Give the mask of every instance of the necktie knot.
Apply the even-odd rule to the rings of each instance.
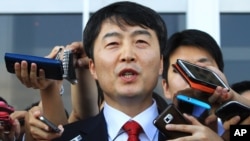
[[[142,132],[142,128],[141,127],[137,122],[132,120],[133,121],[129,121],[127,122],[123,125],[123,129],[127,132],[128,136],[128,141],[139,141],[139,134]]]

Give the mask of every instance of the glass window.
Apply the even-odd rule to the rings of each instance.
[[[239,13],[235,14],[231,13],[226,13],[228,14],[221,14],[221,44],[225,62],[225,73],[230,84],[239,81],[246,80],[250,80],[250,74],[249,76],[250,68],[250,37],[249,27],[250,21],[250,13]]]
[[[185,13],[170,13],[164,14],[162,13],[160,14],[161,16],[164,20],[167,26],[168,33],[168,37],[170,37],[173,33],[184,30],[186,27],[186,17]]]
[[[173,33],[184,30],[186,27],[186,17],[185,13],[160,13],[161,16],[164,20],[166,24],[167,28],[168,37],[170,37]],[[159,79],[158,84],[155,90],[158,94],[163,95],[163,93],[161,81],[162,79],[160,75]]]
[[[20,81],[16,78],[14,74],[8,73],[5,66],[4,57],[4,52],[19,53],[40,56],[44,56],[48,54],[54,46],[59,45],[66,45],[74,41],[82,41],[82,14],[10,14],[8,15],[0,15],[0,45],[1,49],[0,56],[2,58],[0,70],[1,71],[0,76],[1,95],[5,98],[17,108],[15,109],[23,109],[30,104],[40,99],[39,91],[31,89],[28,89],[20,83]],[[65,88],[65,93],[63,96],[65,100],[70,98],[69,89],[69,84],[67,84]],[[67,108],[69,106],[70,102],[65,102]]]

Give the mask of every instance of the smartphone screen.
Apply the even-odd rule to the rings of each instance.
[[[179,110],[183,113],[186,113],[195,117],[199,120],[202,121],[209,115],[209,110],[210,112],[211,106],[209,104],[198,99],[187,96],[182,94],[178,94],[176,97],[177,101],[177,106]]]

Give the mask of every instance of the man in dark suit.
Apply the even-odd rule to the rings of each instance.
[[[128,121],[134,120],[140,124],[142,131],[139,135],[139,140],[163,140],[159,134],[157,128],[153,125],[153,121],[159,113],[156,102],[153,98],[153,91],[158,81],[158,77],[161,73],[162,65],[162,61],[161,52],[166,45],[167,35],[166,25],[160,16],[153,10],[147,7],[131,2],[118,2],[109,5],[99,10],[92,15],[88,22],[84,31],[83,40],[85,50],[87,55],[90,59],[89,68],[92,75],[99,83],[104,95],[104,102],[103,110],[95,117],[85,120],[75,122],[64,126],[64,130],[61,137],[55,140],[86,140],[90,141],[105,140],[127,140],[128,136],[122,126]]]
[[[140,140],[160,140],[158,129],[153,124],[153,120],[159,113],[155,100],[152,98],[153,92],[158,80],[158,77],[161,73],[162,64],[161,51],[166,46],[167,32],[166,27],[160,16],[154,11],[144,6],[130,2],[117,2],[101,9],[92,15],[88,22],[84,31],[83,40],[85,50],[90,60],[89,68],[93,76],[99,83],[104,93],[104,99],[105,101],[103,109],[96,117],[66,125],[62,136],[56,140],[91,140],[95,141],[100,140],[127,140],[128,136],[122,128],[123,124],[131,120],[137,121],[143,129],[139,136]]]
[[[157,128],[153,125],[153,120],[158,116],[162,109],[159,108],[159,105],[166,105],[165,101],[159,102],[153,91],[157,84],[159,75],[161,75],[163,62],[161,54],[166,45],[167,37],[167,31],[165,23],[158,13],[151,9],[142,5],[132,2],[117,2],[100,9],[91,16],[85,28],[83,35],[83,47],[77,51],[79,52],[84,50],[90,59],[89,64],[89,69],[93,77],[98,83],[103,92],[104,100],[103,107],[100,113],[94,117],[88,118],[84,120],[80,120],[60,127],[62,133],[51,133],[38,137],[38,133],[42,130],[48,130],[42,128],[42,124],[38,127],[31,130],[32,137],[39,140],[49,140],[53,139],[59,141],[66,141],[70,140],[75,141],[81,140],[90,141],[98,141],[102,140],[113,141],[124,141],[131,137],[128,133],[132,130],[132,126],[128,129],[124,127],[125,123],[130,122],[136,123],[139,130],[137,135],[131,136],[138,136],[139,140],[156,141],[166,139],[159,132]],[[58,91],[57,81],[49,80],[40,91],[43,95],[53,94],[52,91]],[[44,109],[43,113],[49,119],[53,119],[49,110]],[[39,116],[32,108],[33,116]]]

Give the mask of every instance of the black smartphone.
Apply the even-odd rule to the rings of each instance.
[[[205,119],[209,114],[211,107],[209,104],[198,99],[181,94],[179,94],[176,96],[177,102],[177,107],[182,113],[186,113],[195,117],[200,121],[204,121]]]
[[[169,124],[189,124],[189,123],[184,117],[182,114],[177,108],[174,104],[169,104],[167,108],[156,118],[154,119],[153,123],[159,130],[162,133],[169,139],[174,139],[180,137],[191,135],[190,133],[175,131],[170,131],[165,128],[166,125]]]
[[[176,64],[173,64],[174,67],[182,76],[189,84],[191,88],[193,88],[209,93],[213,93],[217,86],[220,86],[228,89],[229,91],[229,88],[225,82],[214,72],[211,70],[204,67],[199,66],[189,62],[179,59],[178,58]]]
[[[27,61],[28,65],[28,71],[30,72],[31,63],[36,63],[38,68],[37,70],[42,69],[45,71],[45,77],[49,79],[62,80],[63,78],[63,66],[61,61],[59,60],[42,57],[29,55],[20,54],[12,53],[5,53],[5,61],[6,67],[8,72],[13,73],[15,73],[14,66],[15,63],[17,62],[22,63],[20,62],[24,60]],[[38,75],[38,72],[37,73]]]
[[[39,116],[39,120],[43,122],[49,126],[52,132],[54,132],[59,133],[60,131],[60,129],[54,124],[47,119],[43,116]]]
[[[235,116],[238,115],[240,116],[241,120],[240,122],[244,120],[245,119],[250,116],[250,107],[241,103],[237,101],[230,101],[226,103],[225,103],[221,106],[215,110],[215,115],[217,115],[223,122],[226,121]]]

